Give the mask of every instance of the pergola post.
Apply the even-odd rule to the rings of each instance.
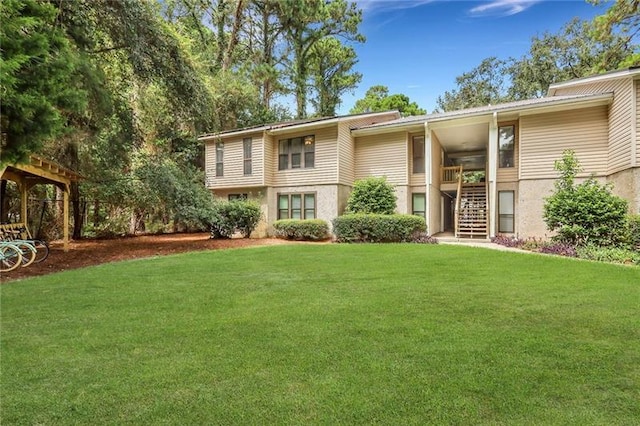
[[[65,185],[63,191],[63,248],[66,253],[69,249],[69,194],[70,190],[69,189],[69,185]]]

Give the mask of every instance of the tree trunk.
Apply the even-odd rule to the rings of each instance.
[[[238,35],[242,22],[242,18],[244,7],[244,0],[238,0],[234,16],[234,20],[232,29],[228,43],[223,62],[222,67],[223,70],[228,70],[231,65],[234,52],[238,42]]]
[[[72,182],[70,186],[70,194],[71,202],[73,210],[73,224],[72,239],[77,240],[82,238],[82,231],[84,220],[84,214],[83,203],[81,203],[80,196],[79,186],[77,182]]]

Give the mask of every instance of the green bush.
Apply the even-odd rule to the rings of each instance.
[[[385,214],[394,214],[396,207],[396,196],[393,186],[387,182],[385,178],[368,177],[355,182],[353,189],[347,202],[346,214],[364,213]]]
[[[211,238],[229,238],[236,232],[240,232],[244,238],[248,238],[259,222],[262,216],[262,213],[258,204],[253,201],[240,200],[217,202],[214,208],[213,218],[211,226]]]
[[[627,219],[627,233],[629,244],[631,249],[636,251],[640,251],[640,215],[629,215]]]
[[[384,214],[348,214],[339,217],[333,220],[333,231],[338,242],[407,242],[412,240],[412,236],[417,233],[426,231],[426,225],[424,219],[418,216],[411,215],[397,214],[390,215]]]
[[[309,240],[314,241],[326,239],[329,235],[329,227],[326,221],[319,219],[300,220],[294,219],[284,219],[276,221],[273,225],[276,231],[276,237],[285,239],[296,240]]]
[[[592,245],[577,247],[577,254],[579,258],[614,263],[640,265],[640,252],[614,247],[598,247]]]
[[[561,173],[561,177],[556,183],[556,189],[553,195],[545,199],[544,210],[544,220],[550,230],[557,232],[556,241],[573,245],[584,245],[591,244],[599,246],[615,246],[624,242],[627,231],[627,224],[626,219],[627,201],[612,194],[610,186],[601,184],[591,177],[582,184],[575,185],[574,180],[579,170],[578,161],[572,151],[565,151],[562,160],[556,161],[555,168]]]

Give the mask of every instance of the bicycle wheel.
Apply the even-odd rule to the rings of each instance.
[[[8,272],[13,270],[17,268],[21,265],[22,261],[22,255],[20,249],[13,245],[7,245],[0,245],[0,272]]]
[[[22,267],[26,267],[30,265],[35,261],[36,257],[36,250],[34,246],[30,242],[24,241],[16,241],[12,243],[19,248],[21,252],[22,258],[22,262],[21,260]]]
[[[31,240],[30,242],[32,243],[36,250],[36,252],[35,263],[39,263],[43,261],[48,257],[49,253],[49,248],[47,243],[43,240]]]

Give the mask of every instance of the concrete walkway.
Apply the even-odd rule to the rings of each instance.
[[[441,236],[435,235],[434,237],[438,240],[439,244],[458,245],[464,246],[484,248],[503,251],[508,251],[524,253],[533,253],[530,251],[524,250],[516,248],[508,247],[499,244],[493,243],[488,239],[479,239],[457,238],[452,235],[448,234],[440,235]]]

